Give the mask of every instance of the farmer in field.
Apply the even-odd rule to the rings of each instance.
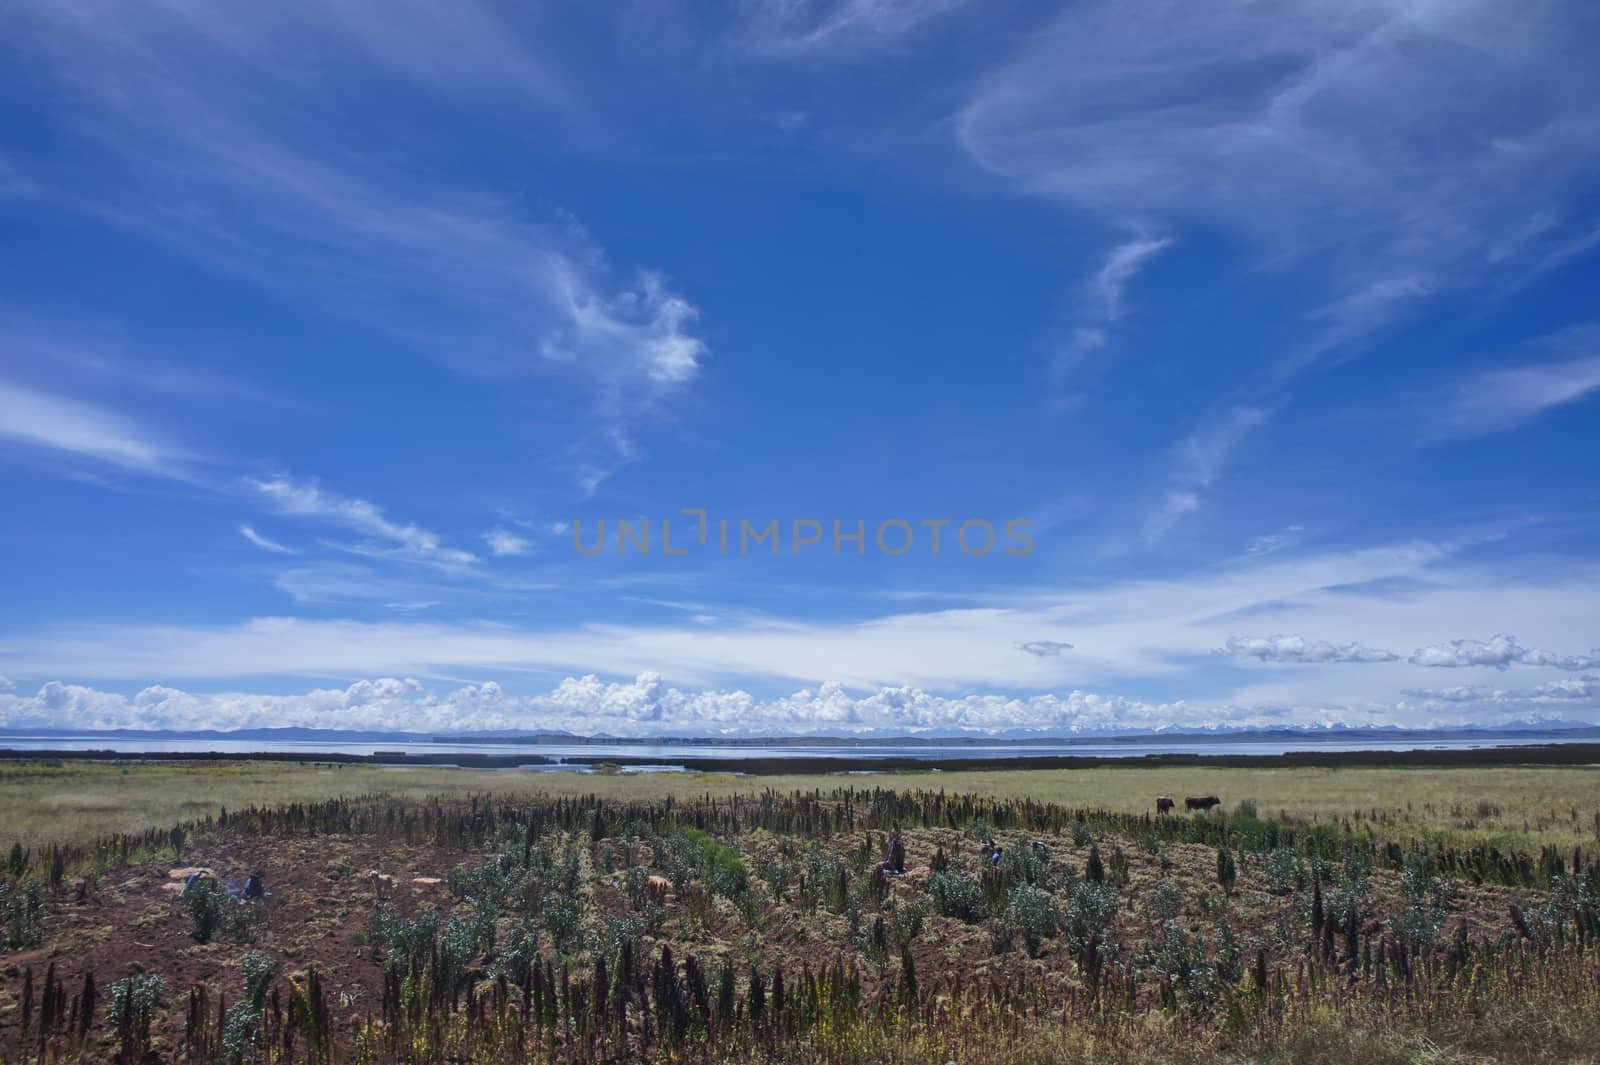
[[[249,873],[240,897],[246,900],[253,900],[265,897],[267,893],[264,887],[263,875],[260,870],[253,870]]]
[[[981,853],[989,865],[994,866],[1000,865],[1003,855],[1003,847],[999,845],[995,839],[991,837],[985,841]]]
[[[879,869],[888,875],[903,875],[905,871],[906,852],[904,842],[897,830],[891,839],[888,856],[879,863]]]

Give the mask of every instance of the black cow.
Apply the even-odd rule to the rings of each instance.
[[[1187,811],[1207,811],[1221,804],[1221,799],[1216,796],[1189,796],[1184,799]]]
[[[1169,812],[1174,808],[1175,804],[1173,799],[1165,795],[1156,797],[1156,803],[1158,814],[1165,814]]]

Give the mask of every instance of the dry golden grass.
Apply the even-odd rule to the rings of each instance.
[[[68,762],[56,767],[32,762],[0,764],[0,845],[61,840],[84,841],[107,833],[163,826],[229,809],[379,793],[415,798],[428,796],[597,794],[620,800],[844,787],[929,788],[1130,812],[1151,811],[1155,795],[1217,794],[1229,811],[1247,799],[1265,816],[1322,821],[1357,817],[1387,821],[1391,829],[1416,828],[1465,840],[1568,847],[1596,843],[1600,814],[1600,766],[1461,768],[1102,768],[1083,770],[1018,770],[742,777],[733,774],[631,773],[605,774],[253,762],[191,764]]]

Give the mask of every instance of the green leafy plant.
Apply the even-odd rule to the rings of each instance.
[[[954,872],[934,873],[929,880],[929,896],[936,912],[943,916],[972,923],[982,919],[984,911],[982,888],[978,881]]]
[[[1069,947],[1074,953],[1081,952],[1090,938],[1103,937],[1113,926],[1120,902],[1114,887],[1108,883],[1084,880],[1074,884],[1070,894],[1067,911],[1067,931]]]
[[[1022,883],[1013,887],[1009,895],[1011,923],[1022,937],[1028,953],[1032,956],[1038,957],[1045,940],[1053,938],[1058,934],[1060,923],[1060,910],[1055,898],[1049,892],[1030,884]]]

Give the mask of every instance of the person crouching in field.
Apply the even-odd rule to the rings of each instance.
[[[879,869],[888,875],[901,875],[905,874],[906,852],[904,842],[897,830],[892,837],[889,847],[888,856],[879,863]]]

